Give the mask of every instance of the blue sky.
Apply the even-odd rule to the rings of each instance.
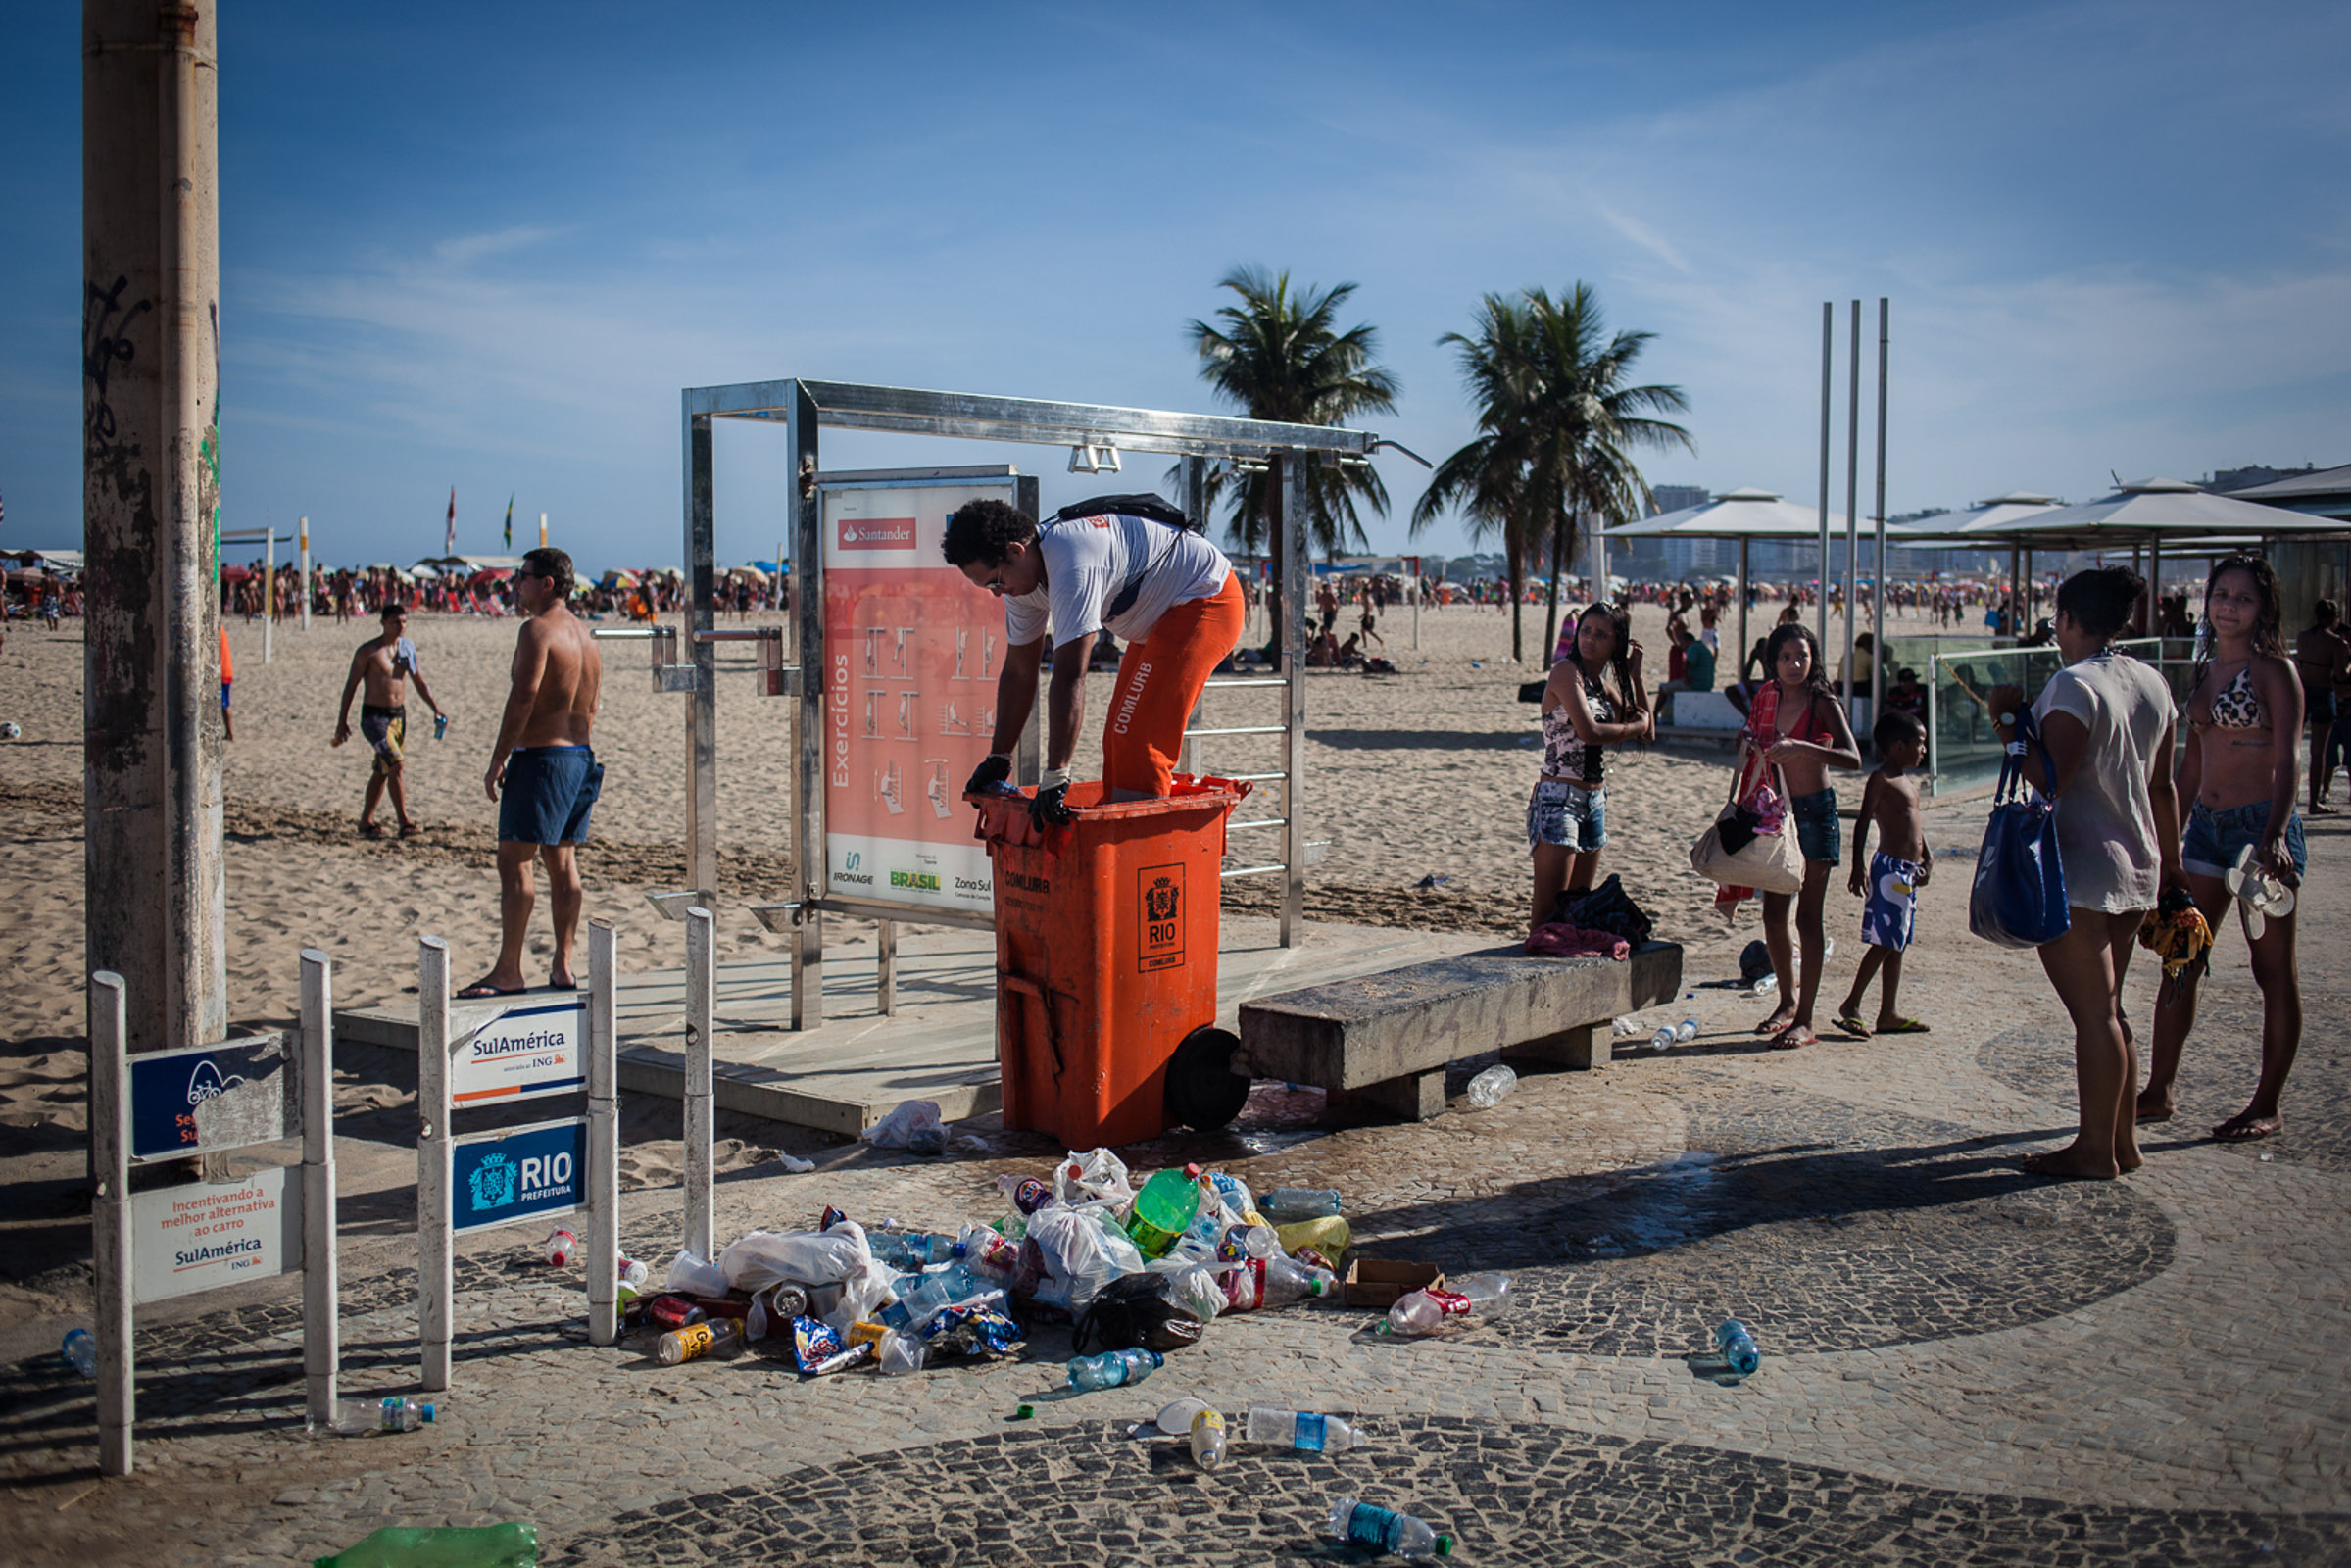
[[[415,5],[390,11],[231,1],[220,10],[224,502],[232,527],[311,518],[323,559],[404,561],[438,551],[448,489],[457,488],[461,549],[491,551],[510,491],[521,541],[547,510],[556,539],[592,565],[679,560],[678,388],[791,374],[1177,409],[1213,409],[1183,335],[1236,263],[1359,285],[1348,318],[1374,323],[1404,396],[1374,427],[1434,458],[1470,438],[1473,420],[1440,333],[1464,328],[1481,292],[1591,281],[1615,324],[1657,333],[1641,369],[1687,391],[1698,454],[1657,457],[1652,482],[1764,486],[1808,503],[1816,496],[1820,303],[1893,298],[1889,509],[1953,506],[2017,487],[2093,498],[2114,470],[2196,478],[2217,466],[2351,462],[2351,9],[2336,5],[2088,4],[1237,6]],[[71,544],[78,530],[79,8],[12,6],[0,25],[0,544]],[[721,559],[768,555],[781,518],[781,434],[728,427],[718,444]],[[831,435],[827,466],[1012,460],[1043,475],[1048,506],[1101,487],[1064,471],[1066,451]],[[1402,549],[1420,470],[1385,456],[1394,514],[1369,527],[1375,548]],[[1123,478],[1156,480],[1165,460],[1139,457]],[[1418,548],[1465,548],[1448,521]]]

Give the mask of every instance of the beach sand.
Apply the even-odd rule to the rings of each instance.
[[[235,1026],[282,1026],[298,1010],[298,951],[315,945],[333,956],[337,1005],[378,1004],[414,988],[416,937],[447,939],[461,985],[490,966],[498,935],[494,818],[481,779],[503,700],[515,621],[419,614],[412,627],[432,691],[453,717],[447,740],[430,740],[429,712],[413,693],[408,797],[421,836],[367,841],[354,828],[369,763],[364,744],[328,745],[348,660],[372,623],[279,625],[266,663],[260,626],[232,619],[237,738],[225,751],[228,1015]],[[1409,611],[1390,611],[1381,622],[1396,675],[1309,672],[1305,805],[1309,840],[1329,843],[1308,878],[1308,917],[1434,930],[1523,932],[1531,882],[1523,808],[1538,767],[1535,710],[1516,691],[1542,670],[1509,662],[1509,614],[1459,607],[1423,612],[1415,650]],[[46,1202],[76,1210],[84,1125],[81,789],[82,636],[71,621],[57,634],[14,626],[0,655],[0,713],[24,729],[0,751],[0,883],[10,891],[0,956],[11,983],[0,991],[0,1123]],[[609,772],[581,862],[590,914],[615,919],[624,968],[670,961],[675,936],[641,899],[683,882],[683,699],[652,690],[643,643],[611,643],[596,745]],[[744,909],[788,892],[791,805],[788,709],[741,675],[722,676],[719,710],[720,962],[784,951]],[[1623,749],[1611,760],[1607,860],[1669,939],[1706,943],[1726,936],[1686,852],[1724,797],[1727,753],[1701,749]],[[348,1048],[338,1054],[338,1107],[347,1132],[380,1128],[381,1168],[346,1168],[346,1191],[391,1191],[413,1179],[414,1061],[396,1053]],[[677,1180],[680,1129],[676,1102],[632,1096],[624,1134],[631,1186]],[[720,1127],[722,1170],[813,1151],[829,1136],[742,1118]],[[1206,742],[1205,769],[1264,773],[1279,765],[1272,737]],[[1279,692],[1212,693],[1205,724],[1274,722]],[[1228,881],[1227,906],[1264,910],[1278,898],[1278,877]],[[1094,760],[1110,677],[1092,677],[1081,773]],[[1643,606],[1635,622],[1662,680],[1663,612]],[[1235,864],[1277,858],[1278,834],[1235,835]],[[525,971],[542,980],[551,951],[543,895]],[[1244,816],[1280,816],[1278,792],[1252,800]],[[19,1287],[42,1295],[39,1266],[15,1272]],[[1543,615],[1530,607],[1526,647],[1539,647]],[[78,1226],[50,1227],[60,1248],[78,1247]]]

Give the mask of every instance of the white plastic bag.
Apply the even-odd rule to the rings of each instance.
[[[937,1153],[944,1149],[946,1141],[940,1108],[936,1102],[925,1101],[903,1102],[862,1136],[875,1148],[906,1149],[912,1152]]]
[[[1105,1205],[1093,1203],[1081,1207],[1055,1206],[1042,1209],[1030,1219],[1029,1238],[1037,1243],[1047,1271],[1035,1294],[1039,1299],[1081,1313],[1101,1289],[1123,1275],[1141,1272],[1146,1265],[1138,1247],[1124,1234]]]
[[[1171,1299],[1204,1324],[1212,1321],[1227,1306],[1227,1299],[1211,1269],[1183,1259],[1170,1257],[1151,1260],[1147,1266],[1152,1272],[1166,1276],[1163,1288]]]
[[[1073,1205],[1094,1201],[1107,1201],[1122,1217],[1131,1207],[1136,1195],[1123,1162],[1107,1148],[1098,1148],[1085,1155],[1071,1150],[1054,1171],[1053,1184],[1055,1198],[1062,1204]]]
[[[841,1222],[825,1232],[754,1232],[729,1245],[721,1253],[717,1263],[731,1289],[753,1294],[771,1284],[788,1281],[805,1287],[842,1282],[871,1264],[871,1251],[862,1228],[855,1222]]]

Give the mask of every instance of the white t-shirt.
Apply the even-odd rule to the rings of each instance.
[[[1166,611],[1177,605],[1210,596],[1222,589],[1232,569],[1220,551],[1200,534],[1132,514],[1108,514],[1045,524],[1037,538],[1047,580],[1029,594],[1004,598],[1008,641],[1015,646],[1035,642],[1051,627],[1055,648],[1104,628],[1123,641],[1142,640]]]
[[[2109,912],[2151,908],[2159,897],[2160,849],[2146,793],[2156,749],[2176,713],[2169,686],[2155,669],[2129,655],[2109,652],[2071,664],[2053,675],[2033,707],[2036,721],[2055,710],[2071,714],[2089,730],[2087,755],[2056,806],[2055,825],[2070,906]]]

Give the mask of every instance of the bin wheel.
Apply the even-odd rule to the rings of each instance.
[[[1169,1120],[1201,1132],[1213,1132],[1226,1126],[1238,1115],[1249,1093],[1249,1080],[1233,1072],[1231,1063],[1241,1042],[1231,1031],[1205,1025],[1190,1034],[1178,1047],[1169,1061],[1165,1081],[1166,1109]]]

